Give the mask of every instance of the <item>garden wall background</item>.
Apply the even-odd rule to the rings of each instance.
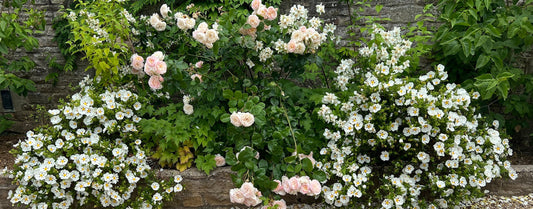
[[[54,84],[45,80],[46,75],[55,71],[48,67],[49,59],[56,58],[60,64],[64,60],[57,45],[53,40],[55,34],[52,28],[52,20],[60,15],[60,8],[69,4],[71,0],[35,0],[35,8],[45,11],[46,29],[38,38],[40,45],[39,49],[27,54],[38,64],[31,72],[21,73],[20,77],[32,79],[36,84],[37,91],[29,93],[27,97],[22,97],[12,93],[13,105],[13,110],[6,110],[0,104],[0,114],[12,114],[16,123],[9,131],[22,133],[37,126],[42,122],[35,120],[36,106],[41,105],[47,108],[53,108],[58,104],[58,100],[67,96],[72,92],[70,86],[76,86],[83,77],[92,72],[86,72],[83,61],[79,61],[79,66],[77,70],[70,72],[59,72],[58,83]],[[226,208],[231,206],[227,192],[233,187],[230,177],[231,170],[227,167],[213,171],[209,177],[193,168],[181,173],[185,179],[183,183],[187,190],[177,195],[174,202],[167,204],[166,208],[193,208],[197,207],[206,208]],[[384,6],[379,16],[392,19],[382,24],[389,28],[396,26],[404,26],[413,21],[416,15],[422,13],[424,7],[428,2],[424,0],[374,0],[373,4],[380,4]],[[337,26],[337,35],[344,36],[347,32],[347,26],[351,23],[350,14],[354,8],[349,8],[346,4],[331,0],[284,0],[281,7],[281,11],[287,11],[291,5],[298,4],[311,8],[320,3],[326,6],[326,12],[322,17],[328,22],[334,22]],[[520,178],[513,182],[505,182],[497,181],[489,185],[489,189],[497,194],[510,195],[528,194],[533,192],[533,166],[515,166]],[[11,208],[11,204],[6,201],[7,191],[13,187],[8,178],[0,178],[0,208]],[[533,53],[526,53],[521,56],[517,64],[529,73],[533,73]],[[366,15],[378,15],[373,11],[367,11]],[[314,9],[310,9],[310,16],[316,16]],[[312,199],[307,198],[305,202],[313,202]],[[18,56],[23,55],[18,52]]]

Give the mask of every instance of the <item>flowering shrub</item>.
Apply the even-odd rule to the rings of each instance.
[[[14,192],[10,192],[8,199],[14,204],[24,204],[35,208],[69,208],[89,204],[96,206],[120,208],[147,208],[156,207],[162,204],[162,200],[171,198],[174,192],[178,192],[183,189],[180,176],[176,176],[173,182],[155,180],[153,173],[147,163],[146,152],[142,144],[144,140],[139,137],[139,128],[138,124],[142,119],[138,114],[145,101],[134,93],[124,88],[116,88],[96,89],[88,78],[80,84],[81,91],[73,95],[70,102],[64,104],[57,109],[49,110],[51,127],[38,128],[34,131],[28,131],[26,139],[16,144],[12,153],[16,154],[15,164],[11,174],[17,187]],[[151,187],[140,187],[144,184]]]
[[[315,170],[313,156],[323,144],[317,131],[323,129],[323,125],[310,110],[316,109],[317,100],[324,90],[300,87],[295,82],[303,82],[310,75],[303,76],[312,64],[318,69],[325,58],[320,58],[322,48],[334,51],[333,40],[334,24],[325,24],[318,18],[308,18],[306,8],[294,5],[289,14],[278,16],[278,9],[256,0],[251,3],[251,13],[230,8],[226,11],[221,11],[220,17],[215,23],[196,11],[194,5],[187,6],[187,11],[176,11],[164,4],[158,13],[140,18],[139,29],[140,35],[136,37],[137,53],[149,55],[159,51],[165,54],[164,61],[167,65],[168,72],[162,76],[165,82],[160,88],[144,89],[146,81],[152,88],[151,81],[146,77],[138,75],[139,84],[136,88],[148,95],[168,93],[168,97],[153,98],[145,113],[148,118],[139,124],[144,139],[148,139],[156,152],[152,156],[157,158],[163,167],[174,167],[183,170],[191,165],[192,155],[181,150],[193,150],[196,167],[208,173],[223,161],[236,172],[233,179],[238,189],[247,182],[253,185],[263,195],[250,195],[242,199],[236,189],[231,193],[239,196],[233,201],[249,205],[256,205],[270,198],[279,199],[279,195],[272,192],[279,184],[272,180],[299,176],[303,185],[288,191],[292,194],[300,193],[312,196],[318,195],[321,185],[317,182],[325,180],[325,172]],[[135,61],[138,55],[131,58],[131,66],[142,66]],[[129,74],[138,74],[136,69]],[[308,188],[312,183],[314,190]],[[328,76],[322,71],[321,76]]]
[[[340,91],[333,93],[326,93],[322,100],[323,105],[317,113],[331,126],[322,133],[329,142],[320,152],[324,159],[316,165],[327,173],[332,186],[322,188],[325,201],[338,207],[349,205],[369,205],[386,208],[400,207],[419,208],[445,208],[457,205],[459,201],[482,195],[481,189],[494,179],[507,175],[512,179],[516,178],[516,173],[505,159],[512,154],[508,139],[497,131],[498,122],[486,126],[480,116],[475,114],[471,101],[479,97],[479,93],[470,93],[454,84],[446,84],[447,75],[443,65],[438,65],[435,71],[430,71],[416,78],[406,76],[402,73],[411,66],[409,59],[411,42],[402,39],[398,28],[389,32],[375,27],[368,46],[360,48],[357,64],[350,60],[343,60],[336,70],[336,86]]]

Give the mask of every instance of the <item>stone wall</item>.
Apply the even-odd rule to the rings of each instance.
[[[18,95],[10,91],[13,103],[13,110],[5,110],[0,104],[0,114],[11,114],[16,123],[11,127],[10,131],[22,133],[33,128],[46,121],[37,121],[47,118],[38,118],[36,110],[37,106],[40,105],[48,109],[55,108],[59,100],[71,94],[72,90],[71,86],[76,86],[81,79],[88,73],[84,71],[85,67],[81,67],[77,70],[72,72],[59,72],[58,82],[54,85],[51,81],[45,81],[46,75],[55,71],[48,67],[50,58],[56,58],[58,63],[64,63],[64,59],[57,44],[53,40],[55,33],[52,27],[53,19],[60,15],[59,11],[62,5],[67,4],[69,0],[35,0],[35,4],[30,6],[38,10],[43,11],[46,22],[45,31],[41,34],[37,34],[36,37],[39,41],[39,48],[31,52],[25,53],[16,52],[15,56],[27,56],[35,62],[36,66],[32,71],[17,73],[20,77],[31,80],[35,82],[37,91],[28,93],[28,96],[24,97]],[[81,66],[85,64],[80,63]]]
[[[247,208],[242,205],[231,204],[229,197],[229,190],[234,188],[231,178],[232,172],[229,167],[223,167],[213,170],[209,176],[194,168],[181,172],[174,170],[164,170],[159,173],[160,178],[168,179],[177,174],[182,174],[184,190],[178,193],[174,196],[173,201],[165,202],[163,209],[192,209],[201,208],[208,209]],[[486,188],[490,191],[489,194],[497,195],[512,196],[527,195],[533,192],[533,165],[516,165],[512,167],[518,172],[518,178],[513,181],[508,179],[504,180],[498,179],[488,184]],[[12,186],[9,178],[0,177],[0,209],[17,209],[7,199],[8,191],[16,188],[13,184]],[[286,195],[284,197],[288,204],[313,204],[321,202],[323,200],[301,195],[299,196]],[[85,207],[89,209],[94,207]]]

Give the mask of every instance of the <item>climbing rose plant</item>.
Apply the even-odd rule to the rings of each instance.
[[[339,207],[348,205],[362,207],[366,205],[385,208],[407,207],[412,208],[445,208],[455,206],[461,201],[470,199],[482,195],[481,189],[494,179],[508,176],[514,180],[517,175],[506,158],[512,154],[508,139],[497,130],[499,123],[485,124],[482,117],[476,114],[471,102],[479,97],[479,92],[470,93],[455,84],[445,82],[448,76],[443,65],[438,65],[435,71],[430,71],[418,77],[408,77],[403,73],[408,67],[411,42],[401,38],[399,28],[389,31],[374,27],[368,46],[360,48],[356,63],[351,59],[343,60],[336,70],[336,86],[339,91],[325,94],[318,114],[331,126],[322,133],[329,143],[319,152],[324,159],[316,165],[327,173],[331,185],[322,188],[324,198],[327,203]]]

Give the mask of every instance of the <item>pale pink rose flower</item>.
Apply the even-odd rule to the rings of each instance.
[[[156,73],[159,75],[165,74],[167,71],[167,64],[163,61],[157,61],[156,64]]]
[[[194,80],[197,78],[198,78],[200,82],[203,82],[202,77],[202,75],[198,74],[193,74],[192,76],[191,74],[191,79]]]
[[[262,4],[261,0],[253,0],[251,4],[252,9],[255,11],[259,8]]]
[[[268,7],[266,12],[266,16],[265,18],[269,20],[273,20],[276,19],[277,15],[277,8],[275,8],[271,6],[269,7]]]
[[[305,33],[307,29],[306,26],[301,26],[299,29],[299,31],[303,32],[304,33]]]
[[[184,113],[188,115],[190,115],[194,113],[194,107],[192,105],[188,104],[184,104],[183,109]]]
[[[161,84],[164,80],[162,76],[156,75],[152,76],[151,76],[148,83],[150,87],[151,88],[155,90],[161,89],[162,88],[162,84]]]
[[[240,112],[237,113],[233,112],[230,117],[230,120],[233,125],[237,127],[238,127],[242,126],[241,121],[239,115]]]
[[[170,11],[170,10],[167,4],[163,4],[160,9],[160,12],[163,18],[167,18],[169,17],[168,14]]]
[[[253,184],[249,182],[246,182],[241,185],[240,190],[245,198],[246,199],[250,199],[256,196],[257,189],[255,188]]]
[[[272,202],[272,206],[276,206],[276,205],[278,206],[277,209],[286,209],[287,207],[285,200],[281,199],[282,200],[277,200]]]
[[[257,28],[259,26],[260,22],[260,20],[258,16],[256,15],[250,15],[247,20],[247,23],[253,28]]]
[[[242,125],[242,126],[247,127],[251,126],[251,124],[252,126],[255,120],[254,115],[253,115],[250,113],[242,113],[240,114],[239,115],[240,121]]]
[[[313,194],[315,196],[320,194],[321,192],[321,185],[319,181],[315,179],[316,180],[312,180],[310,183],[311,194]]]
[[[291,41],[290,40],[288,44],[287,42],[286,48],[287,52],[292,53],[294,53],[296,51],[297,43],[296,41],[292,40]]]
[[[277,187],[273,190],[272,191],[277,194],[281,195],[285,195],[286,193],[284,189],[281,181],[279,180],[273,180],[278,183]]]
[[[133,54],[131,58],[131,65],[135,70],[139,70],[143,69],[144,63],[144,59],[143,57],[138,55],[139,54]]]
[[[295,176],[294,176],[290,178],[288,182],[289,186],[289,191],[285,191],[288,193],[294,195],[298,193],[296,192],[299,192],[301,185],[299,179],[299,177]]]
[[[201,68],[204,62],[202,61],[197,61],[199,62],[195,63],[195,67],[197,68]]]
[[[211,49],[213,46],[213,44],[211,43],[204,43],[207,48]]]
[[[299,178],[300,187],[299,192],[303,194],[307,195],[311,194],[310,183],[311,182],[308,176],[303,176]]]
[[[256,11],[257,15],[258,15],[264,18],[267,18],[267,9],[265,5],[261,5]]]
[[[152,76],[157,74],[156,65],[159,60],[154,56],[149,56],[146,60],[145,67],[144,65],[144,70],[146,74]]]
[[[224,166],[226,164],[225,159],[224,157],[219,154],[216,154],[214,160],[215,158],[216,166],[219,167]]]
[[[239,188],[235,188],[230,190],[230,200],[232,203],[236,203],[241,204],[243,203],[245,199],[242,193]]]
[[[164,52],[158,51],[155,52],[151,55],[155,57],[159,60],[162,61],[164,60],[165,56],[163,53]]]
[[[255,196],[251,198],[246,198],[243,203],[245,205],[249,207],[255,206],[261,203],[263,201],[261,200],[256,196]]]

